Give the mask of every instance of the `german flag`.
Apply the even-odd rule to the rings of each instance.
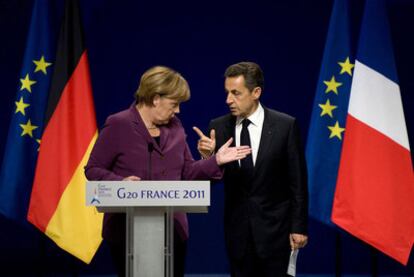
[[[94,207],[85,207],[85,186],[86,180],[83,171],[97,136],[97,130],[87,54],[83,41],[83,35],[78,1],[67,0],[65,4],[65,11],[59,37],[54,70],[45,117],[45,129],[42,136],[28,212],[28,220],[55,242],[60,247],[86,263],[90,263],[101,242],[102,215],[98,213]]]

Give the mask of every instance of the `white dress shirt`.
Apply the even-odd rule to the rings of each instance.
[[[264,110],[260,103],[259,104],[255,112],[248,117],[251,122],[248,127],[252,151],[252,155],[253,165],[255,165],[261,138],[262,131],[264,119]],[[238,117],[236,121],[235,131],[236,146],[240,146],[240,138],[242,127],[242,122],[245,118]],[[240,159],[239,164],[240,166]]]

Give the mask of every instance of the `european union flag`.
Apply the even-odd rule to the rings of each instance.
[[[0,212],[7,217],[26,223],[27,211],[31,193],[33,179],[43,127],[44,116],[47,102],[53,64],[55,41],[52,37],[53,30],[50,18],[49,5],[52,1],[44,0],[39,0],[34,2],[23,62],[19,80],[15,103],[9,103],[14,107],[9,129],[6,147],[0,174]]]
[[[348,0],[336,0],[333,7],[323,59],[314,102],[306,150],[306,155],[309,177],[310,211],[311,216],[325,223],[332,225],[331,218],[332,206],[343,139],[345,132],[345,124],[354,64],[351,45],[349,19]]]

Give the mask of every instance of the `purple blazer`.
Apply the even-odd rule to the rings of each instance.
[[[177,117],[172,118],[168,124],[160,127],[160,145],[151,137],[134,104],[128,109],[108,117],[102,129],[91,153],[88,163],[85,168],[85,174],[88,180],[120,180],[132,175],[138,176],[143,180],[199,180],[220,179],[223,173],[217,164],[214,156],[205,160],[195,161],[186,142],[186,135],[181,123]],[[105,214],[103,230],[103,238],[119,243],[125,234],[125,216],[121,214]],[[175,213],[175,227],[182,239],[186,239],[188,235],[188,225],[186,213]],[[148,146],[151,142],[154,147],[152,154],[152,176],[149,176],[148,167],[149,157]]]

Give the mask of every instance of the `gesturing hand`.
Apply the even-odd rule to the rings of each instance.
[[[193,127],[193,129],[198,135],[200,137],[198,141],[197,148],[200,154],[203,158],[207,158],[211,156],[215,149],[216,145],[215,131],[213,128],[210,132],[210,138],[203,134],[203,132],[197,127]]]
[[[229,147],[233,141],[233,138],[231,138],[217,151],[216,156],[216,160],[218,165],[226,164],[227,163],[245,158],[247,155],[251,154],[252,149],[248,146],[230,147]]]

